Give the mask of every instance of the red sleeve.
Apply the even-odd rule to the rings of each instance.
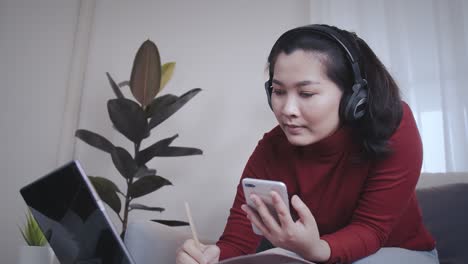
[[[244,211],[240,208],[242,204],[245,204],[245,200],[241,184],[239,183],[237,187],[237,191],[234,202],[229,215],[225,229],[217,244],[221,251],[220,260],[242,255],[254,253],[260,241],[261,237],[253,233],[250,221],[248,220]],[[264,140],[261,140],[249,159],[243,172],[241,179],[246,177],[253,178],[265,178],[265,158],[263,148]]]
[[[327,263],[348,263],[374,253],[384,245],[394,226],[415,194],[415,187],[419,177],[422,164],[422,145],[419,133],[411,111],[407,105],[403,102],[403,117],[398,128],[389,140],[393,153],[390,157],[375,163],[371,170],[349,225],[334,233],[321,236],[331,246],[331,257]]]

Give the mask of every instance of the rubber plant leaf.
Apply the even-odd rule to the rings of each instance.
[[[152,221],[155,222],[169,226],[185,226],[189,225],[189,223],[184,221],[172,220],[162,220],[154,219],[150,221]]]
[[[170,62],[163,64],[162,69],[161,88],[161,90],[165,87],[168,82],[172,77],[176,64],[175,62]]]
[[[140,197],[155,191],[166,185],[172,185],[172,183],[166,179],[160,176],[146,176],[139,179],[129,186],[129,195],[132,199],[135,198]]]
[[[198,155],[202,155],[203,151],[202,150],[197,148],[183,147],[178,147],[168,146],[170,147],[163,148],[153,152],[153,157],[176,157],[185,156]]]
[[[133,177],[137,173],[138,169],[139,169],[137,164],[131,155],[128,151],[121,147],[115,147],[114,151],[111,154],[112,160],[115,166],[119,172],[124,178],[129,179]]]
[[[178,136],[178,134],[175,134],[174,136],[163,139],[156,142],[150,146],[143,150],[139,152],[138,157],[138,164],[145,164],[152,159],[156,155],[153,153],[157,153],[163,149],[167,148]]]
[[[136,173],[135,172],[134,178],[139,178],[147,176],[156,175],[156,170],[154,169],[149,169],[145,167],[140,167]]]
[[[147,118],[151,118],[156,112],[161,111],[163,111],[160,109],[163,109],[177,101],[179,97],[171,94],[165,94],[167,95],[160,96],[155,98],[145,110]]]
[[[88,177],[96,190],[101,199],[115,212],[119,214],[121,210],[121,201],[117,194],[118,193],[122,193],[116,185],[111,181],[105,178],[96,176],[88,176]]]
[[[130,78],[130,88],[133,95],[141,105],[145,108],[158,93],[161,87],[161,63],[159,51],[155,43],[150,40],[146,40],[139,48],[135,57]]]
[[[75,131],[75,136],[83,141],[88,144],[92,146],[108,153],[112,152],[114,148],[114,146],[112,143],[102,136],[93,132],[83,129],[79,129]]]
[[[129,205],[132,210],[141,210],[152,211],[163,212],[165,209],[161,207],[151,207],[144,205],[136,203],[133,203]]]
[[[160,91],[161,91],[172,77],[175,67],[176,63],[174,62],[169,62],[162,65],[162,71],[161,84]],[[130,82],[128,81],[123,81],[119,83],[118,82],[118,87],[129,86],[130,88]]]
[[[164,121],[176,112],[197,94],[202,90],[199,88],[195,88],[180,96],[176,101],[169,105],[162,107],[158,108],[157,110],[153,110],[153,114],[151,118],[149,126],[150,128],[151,129],[155,127]]]
[[[107,71],[106,74],[112,89],[115,94],[117,98],[124,98],[124,96],[120,89],[120,88]]]
[[[123,98],[109,100],[107,105],[110,118],[116,129],[135,144],[139,144],[143,139],[149,136],[148,123],[143,110],[137,103],[131,100]]]

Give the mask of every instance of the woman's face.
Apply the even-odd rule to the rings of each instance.
[[[337,85],[328,78],[325,72],[325,68],[321,61],[324,60],[324,55],[319,53],[308,52],[301,50],[297,50],[288,55],[284,53],[279,54],[275,63],[272,83],[273,91],[271,100],[273,111],[280,126],[286,135],[291,144],[302,146],[311,144],[320,141],[335,132],[338,128],[340,123],[339,116],[339,108],[342,92]]]

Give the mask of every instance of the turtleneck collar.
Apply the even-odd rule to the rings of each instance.
[[[334,133],[323,139],[315,143],[309,145],[303,146],[294,146],[295,152],[302,156],[303,155],[310,156],[308,155],[319,156],[329,156],[340,153],[345,149],[349,149],[349,148],[353,143],[352,132],[350,127],[344,126],[340,126]]]

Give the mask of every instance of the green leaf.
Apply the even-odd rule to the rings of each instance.
[[[83,141],[88,144],[94,147],[109,153],[113,152],[114,146],[112,143],[102,136],[93,132],[86,130],[82,129],[79,129],[75,131],[75,136]]]
[[[161,62],[158,49],[155,43],[147,39],[139,48],[135,57],[130,78],[130,88],[134,96],[141,105],[145,108],[158,93],[161,87]]]
[[[154,219],[150,221],[152,221],[155,222],[169,226],[188,226],[189,224],[188,222],[175,220],[160,220]]]
[[[26,243],[30,246],[44,246],[47,244],[47,240],[39,226],[37,222],[30,211],[29,209],[26,214],[26,222],[22,229],[21,227],[20,229],[21,233]]]
[[[169,105],[161,107],[158,107],[158,109],[153,110],[153,114],[151,118],[151,120],[149,124],[150,129],[154,128],[155,127],[164,121],[176,112],[197,94],[202,90],[200,88],[196,88],[191,90],[179,97],[176,101]]]
[[[160,176],[146,176],[139,179],[133,183],[129,186],[129,196],[133,198],[135,198],[140,197],[155,191],[166,185],[172,185],[172,183],[166,179]]]
[[[115,147],[114,151],[111,154],[112,160],[115,166],[121,175],[125,178],[129,179],[133,177],[134,177],[138,170],[139,169],[137,164],[131,155],[128,151],[121,147]]]
[[[177,101],[179,97],[171,94],[165,94],[167,95],[160,96],[154,99],[153,100],[149,106],[145,109],[146,116],[147,118],[151,118],[156,112],[161,111],[163,111],[160,109],[163,109]]]
[[[107,71],[106,73],[107,77],[112,88],[114,92],[118,99],[119,98],[124,98],[124,96],[121,91],[119,87]]]
[[[138,153],[138,163],[141,164],[145,164],[153,158],[158,153],[163,149],[167,148],[172,143],[174,139],[178,137],[178,134],[168,138],[163,139],[155,143],[143,150]]]
[[[131,100],[123,98],[119,98],[117,99],[113,99],[108,101],[108,109],[109,115],[116,129],[135,144],[139,144],[143,139],[149,136],[148,124],[143,110],[138,104]]]
[[[162,212],[166,209],[159,207],[151,207],[144,205],[136,203],[133,203],[129,205],[130,209],[138,210],[155,211]]]
[[[167,83],[172,77],[175,67],[176,63],[174,62],[167,62],[169,63],[165,63],[162,67],[162,71],[161,86],[161,90],[164,88]]]
[[[105,203],[109,205],[110,208],[118,214],[120,213],[121,207],[121,201],[117,194],[118,193],[123,193],[119,189],[113,182],[108,179],[102,177],[94,176],[88,176],[96,191],[100,197]]]
[[[134,178],[141,178],[147,176],[156,175],[156,170],[154,169],[149,169],[145,167],[140,167],[136,173],[135,172]]]

